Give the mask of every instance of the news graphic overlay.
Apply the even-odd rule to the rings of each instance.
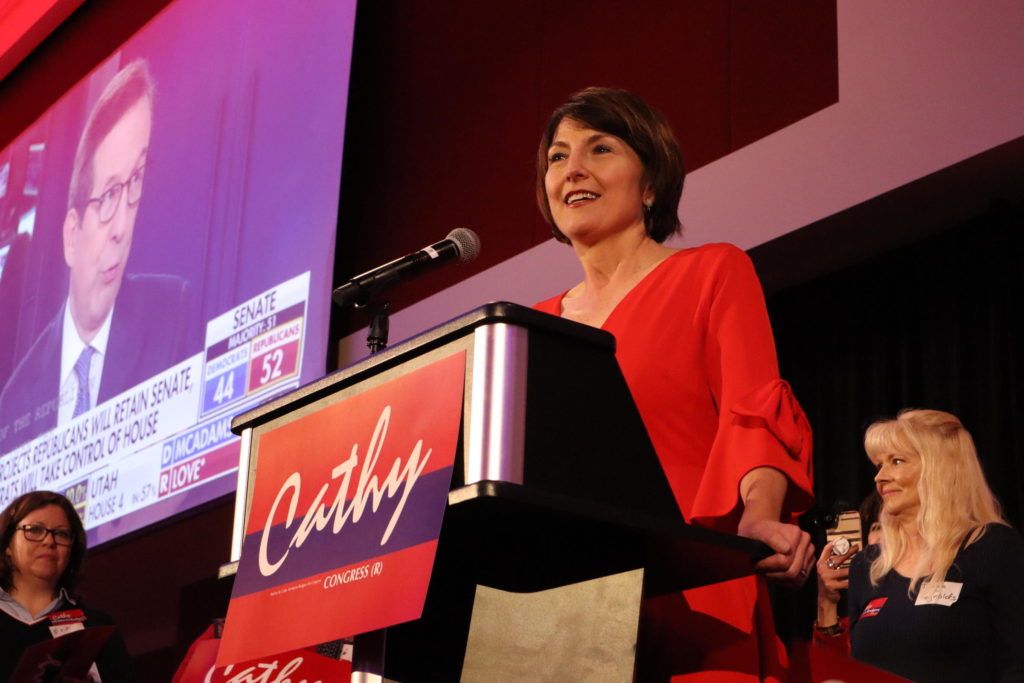
[[[194,428],[198,410],[202,358],[196,356],[182,362],[80,415],[62,427],[38,437],[0,459],[0,502],[29,491],[41,489],[63,492],[75,506],[88,530],[148,506],[172,493],[162,482],[160,462],[164,443]],[[187,481],[180,480],[175,490],[181,491],[218,477],[237,465],[237,461],[225,463],[219,472],[200,461],[193,463],[193,470]],[[203,442],[204,448],[195,448],[193,454],[201,457],[217,444]]]
[[[197,490],[216,485],[227,490],[234,488],[240,441],[230,430],[231,417],[274,395],[298,387],[304,341],[310,278],[308,271],[268,289],[211,320],[207,326],[207,349],[81,415],[62,428],[37,438],[0,459],[0,502],[29,491],[43,489],[63,492],[75,506],[93,540],[95,529],[158,505],[171,504]]]
[[[243,405],[280,384],[297,377],[301,362],[310,276],[307,272],[256,296],[211,321],[207,326],[202,410],[203,416],[227,410],[237,415]]]
[[[432,569],[455,458],[463,398],[465,352],[460,352],[259,435],[253,494],[240,560],[217,662],[218,667],[259,658],[420,618]]]
[[[206,347],[203,358],[202,383],[192,415],[195,425],[165,439],[160,446],[160,472],[155,488],[145,489],[155,498],[162,499],[214,478],[232,474],[237,470],[239,450],[238,438],[229,431],[232,417],[279,393],[296,388],[299,382],[310,279],[310,273],[306,272],[259,294],[213,319],[207,324]],[[134,499],[144,503],[151,498],[139,493]]]

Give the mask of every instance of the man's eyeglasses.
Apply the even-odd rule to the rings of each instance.
[[[107,223],[112,219],[118,208],[122,195],[127,190],[126,200],[129,206],[137,205],[141,197],[146,165],[145,163],[134,170],[126,181],[114,184],[98,196],[86,200],[86,208],[90,204],[97,203],[98,217],[101,223]]]
[[[43,542],[48,534],[52,534],[56,545],[69,546],[73,545],[73,537],[70,531],[63,529],[49,529],[41,524],[25,524],[15,528],[24,532],[26,540],[34,542]]]

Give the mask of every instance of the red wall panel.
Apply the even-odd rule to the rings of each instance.
[[[550,111],[575,90],[597,83],[634,90],[664,112],[678,135],[690,171],[837,101],[835,3],[812,0],[779,4],[742,0],[713,0],[679,3],[598,1],[493,3],[378,0],[361,4],[358,16],[338,235],[337,278],[350,276],[433,242],[458,225],[476,229],[483,241],[482,255],[473,265],[439,271],[393,291],[392,302],[396,310],[549,239],[550,233],[533,204],[533,160],[539,133]],[[360,313],[341,313],[334,330],[341,335],[367,323]]]

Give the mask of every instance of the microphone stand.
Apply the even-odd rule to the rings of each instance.
[[[456,228],[442,241],[356,276],[332,291],[332,302],[341,307],[352,305],[356,308],[369,310],[371,318],[367,340],[367,344],[372,356],[388,346],[390,301],[376,302],[373,298],[377,293],[401,280],[411,277],[418,271],[436,267],[451,259],[456,259],[462,263],[472,261],[478,254],[480,243],[479,237],[471,230],[464,228]]]
[[[367,345],[372,355],[381,351],[387,346],[389,333],[389,318],[390,302],[386,300],[382,302],[369,301],[365,303],[355,305],[355,307],[368,309],[371,317],[367,339]]]

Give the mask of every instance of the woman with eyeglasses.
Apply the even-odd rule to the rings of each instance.
[[[8,680],[25,650],[31,645],[86,627],[115,625],[111,617],[80,602],[72,592],[81,574],[86,548],[86,535],[81,521],[71,502],[61,494],[45,491],[36,491],[21,496],[10,503],[0,516],[0,668],[0,682]],[[103,647],[91,672],[92,680],[110,683],[131,680],[128,653],[120,633],[116,629]]]

